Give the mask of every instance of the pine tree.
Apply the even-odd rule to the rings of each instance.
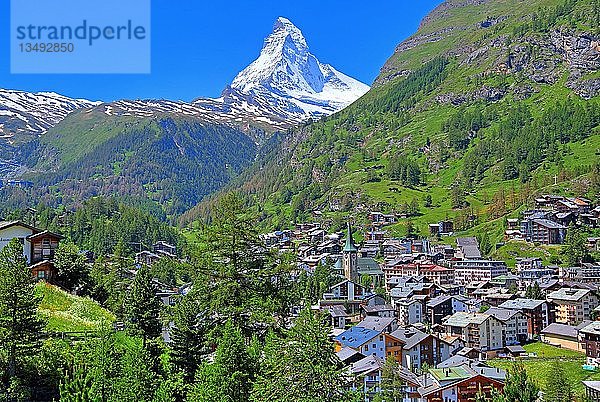
[[[432,200],[432,196],[429,194],[427,194],[425,198],[424,206],[427,208],[431,207],[433,202]]]
[[[196,373],[194,384],[191,386],[186,399],[190,401],[217,402],[223,401],[221,394],[221,384],[220,369],[214,364],[203,362]]]
[[[401,367],[397,361],[395,360],[393,356],[389,356],[386,360],[384,365],[382,368],[381,390],[374,401],[379,402],[400,402],[404,401],[405,394],[404,392],[405,382],[399,374]]]
[[[115,380],[112,396],[111,400],[122,402],[152,401],[157,387],[157,376],[152,370],[152,358],[144,345],[137,342],[133,342],[127,345],[125,352],[120,361],[121,370],[119,375]]]
[[[563,253],[564,254],[566,263],[570,266],[577,266],[583,262],[586,262],[589,258],[589,251],[586,246],[586,242],[585,237],[581,230],[572,225],[568,229],[565,241],[565,245]]]
[[[207,285],[203,304],[208,314],[221,320],[228,319],[246,335],[251,334],[257,321],[261,325],[277,325],[275,320],[285,318],[294,299],[294,285],[290,274],[295,267],[288,256],[275,254],[267,250],[258,235],[255,215],[245,208],[241,197],[233,193],[225,196],[214,209],[212,225],[205,228],[202,233],[202,245],[200,249],[198,269],[200,277],[195,280],[195,287],[202,282]]]
[[[95,400],[92,394],[92,380],[88,374],[87,368],[82,365],[77,365],[73,368],[71,373],[66,373],[59,387],[60,395],[60,402],[91,402]]]
[[[545,298],[542,292],[538,282],[536,280],[533,285],[529,285],[526,290],[525,297],[530,299],[539,300],[544,300]]]
[[[218,367],[222,382],[221,386],[222,400],[226,400],[234,402],[244,402],[248,401],[251,387],[251,382],[254,376],[255,367],[248,353],[244,339],[240,330],[229,321],[225,326],[221,339],[219,339],[214,364]]]
[[[522,363],[515,363],[512,368],[508,370],[507,377],[503,391],[504,400],[507,402],[536,402],[538,398],[539,388],[528,375]]]
[[[8,359],[8,375],[9,379],[17,375],[18,367],[26,358],[37,354],[40,334],[43,328],[44,324],[37,315],[37,309],[41,299],[35,294],[35,283],[23,253],[23,246],[18,239],[12,239],[0,252],[0,349],[4,350]]]
[[[146,341],[159,336],[162,328],[159,320],[160,308],[160,302],[156,294],[156,289],[153,284],[149,269],[147,266],[142,265],[136,274],[132,282],[130,290],[125,299],[125,305],[126,323],[131,334],[142,336],[144,346],[146,345]]]
[[[218,341],[218,345],[213,363],[202,363],[196,373],[195,382],[187,396],[187,400],[211,402],[229,401],[234,402],[248,402],[256,367],[255,361],[249,353],[240,329],[236,328],[229,320],[224,327],[222,336]]]
[[[256,402],[286,402],[290,401],[301,402],[338,402],[347,401],[349,397],[342,391],[347,385],[343,372],[337,368],[333,344],[329,338],[329,327],[325,325],[323,317],[307,309],[302,311],[292,328],[288,330],[283,338],[273,335],[268,338],[264,354],[263,369],[256,381],[252,390],[251,401]]]
[[[206,345],[207,341],[206,339],[208,330],[206,319],[202,316],[203,312],[193,290],[179,300],[176,306],[173,319],[174,325],[171,331],[171,340],[170,344],[172,361],[175,368],[183,372],[184,380],[190,384],[203,358],[208,352]]]

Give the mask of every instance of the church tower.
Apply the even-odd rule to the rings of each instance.
[[[344,276],[348,279],[352,281],[358,281],[358,251],[354,243],[351,230],[350,223],[347,223],[347,233],[346,242],[343,251],[343,257],[342,264],[344,271]]]

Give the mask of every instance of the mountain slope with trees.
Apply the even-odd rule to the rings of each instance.
[[[162,117],[144,118],[128,116],[108,116],[96,109],[73,113],[30,146],[31,151],[28,156],[29,171],[21,178],[32,182],[32,189],[4,189],[9,202],[19,205],[21,193],[25,192],[50,205],[62,204],[68,206],[97,195],[128,197],[140,203],[149,201],[162,206],[168,215],[180,213],[196,203],[206,195],[216,191],[251,163],[257,152],[257,145],[247,134],[234,127],[209,123],[191,117],[168,115]]]
[[[291,221],[308,219],[313,210],[323,210],[327,219],[338,225],[344,212],[369,209],[393,212],[407,216],[395,229],[400,233],[426,233],[427,224],[447,218],[453,219],[457,230],[468,230],[507,215],[531,201],[535,192],[564,192],[594,198],[600,191],[600,130],[600,109],[598,101],[600,90],[600,44],[599,2],[595,0],[478,1],[452,0],[443,3],[424,20],[416,34],[401,44],[385,65],[372,90],[348,108],[332,116],[290,131],[260,160],[233,185],[244,190],[249,204],[255,205],[269,226],[286,227]],[[212,201],[206,201],[184,215],[184,224],[205,215]]]

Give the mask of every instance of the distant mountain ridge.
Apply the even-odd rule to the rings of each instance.
[[[83,99],[74,99],[51,92],[32,93],[14,90],[0,90],[0,138],[9,138],[20,135],[41,135],[61,121],[67,114],[80,109],[97,107],[109,115],[136,116],[144,118],[169,114],[195,117],[210,123],[232,125],[247,131],[253,126],[269,132],[286,129],[311,118],[317,118],[337,112],[353,102],[369,90],[368,86],[340,72],[330,65],[321,63],[310,51],[302,32],[288,19],[279,17],[275,23],[271,34],[265,39],[263,48],[258,58],[236,76],[230,85],[226,86],[219,98],[199,98],[191,102],[159,99],[135,99],[110,102],[90,101]]]
[[[93,107],[102,103],[81,99],[74,99],[51,92],[44,92],[32,93],[23,91],[0,89],[0,137],[5,138],[11,138],[18,134],[33,135],[42,135],[51,127],[58,123],[71,112],[83,108]]]

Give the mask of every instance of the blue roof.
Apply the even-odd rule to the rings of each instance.
[[[337,336],[335,340],[344,346],[352,347],[353,348],[357,348],[380,334],[381,332],[366,328],[354,326]]]

